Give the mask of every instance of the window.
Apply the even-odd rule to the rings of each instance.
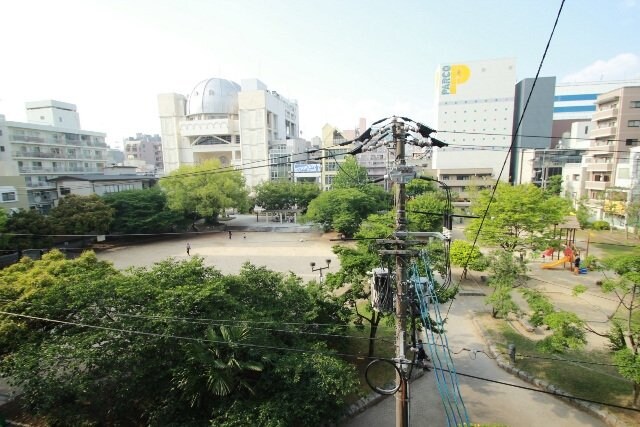
[[[4,152],[5,151],[5,147],[4,146],[0,146],[0,152]]]
[[[629,120],[628,122],[628,126],[631,127],[640,127],[640,120]]]
[[[638,146],[639,139],[626,139],[626,146]]]
[[[69,187],[60,187],[60,195],[67,195],[71,193],[71,191]]]
[[[633,108],[640,108],[640,101],[631,101],[630,103],[630,107]]]
[[[11,202],[16,201],[16,193],[14,192],[2,192],[1,195],[1,201],[4,202]]]

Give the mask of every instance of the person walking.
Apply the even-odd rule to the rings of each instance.
[[[232,237],[232,233],[229,229],[228,234],[228,238],[231,239]]]
[[[190,256],[190,251],[191,247],[189,242],[187,242],[186,245],[186,251],[188,256]]]
[[[421,339],[418,342],[417,347],[412,350],[417,351],[417,355],[418,365],[422,367],[424,371],[429,371],[431,370],[426,362],[430,360],[425,351],[424,346],[424,345]]]

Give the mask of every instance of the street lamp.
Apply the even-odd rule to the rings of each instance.
[[[319,271],[320,281],[322,284],[323,280],[323,275],[322,271],[329,268],[330,267],[331,259],[326,259],[326,264],[328,264],[324,267],[319,267],[315,268],[316,264],[315,262],[310,262],[310,267],[311,265],[312,272]]]

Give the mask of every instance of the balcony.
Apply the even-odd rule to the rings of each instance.
[[[589,134],[590,139],[591,138],[604,138],[610,136],[614,136],[616,135],[617,127],[615,126],[609,126],[607,127],[603,127],[591,130]]]
[[[599,111],[594,112],[592,116],[592,121],[600,121],[608,119],[616,119],[619,113],[619,109],[618,108],[614,108],[612,109],[607,109]]]
[[[12,153],[14,158],[51,158],[62,159],[66,157],[64,154],[60,153],[47,152],[29,151],[16,151]]]
[[[590,190],[601,190],[599,191],[605,190],[605,189],[610,187],[611,183],[610,181],[585,181],[585,189]]]
[[[43,143],[45,142],[44,138],[40,137],[29,136],[15,135],[10,135],[10,140],[22,142],[28,142]]]
[[[614,164],[611,162],[595,162],[587,164],[587,171],[592,172],[592,171],[599,172],[612,172],[614,168]]]
[[[27,182],[27,184],[26,184],[28,188],[54,188],[56,187],[55,184],[46,182]]]
[[[589,148],[587,153],[602,154],[614,152],[616,148],[614,144],[613,143],[611,144],[591,145]]]

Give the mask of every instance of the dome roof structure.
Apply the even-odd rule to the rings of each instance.
[[[240,85],[232,81],[218,78],[211,78],[200,82],[196,85],[189,95],[187,103],[187,115],[204,114],[238,114],[238,93],[241,89]]]

